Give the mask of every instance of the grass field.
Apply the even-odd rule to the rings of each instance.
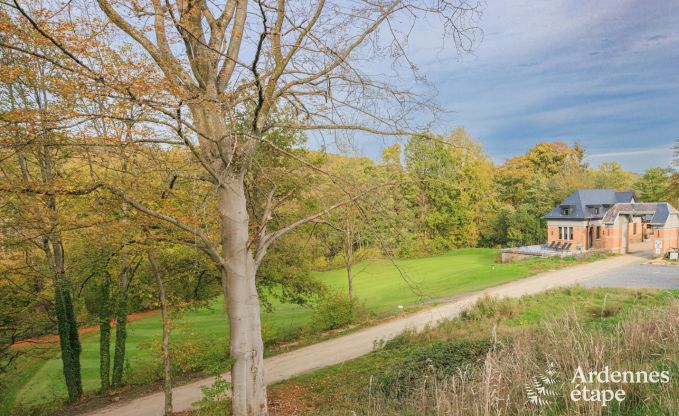
[[[678,383],[636,385],[612,384],[610,388],[625,388],[628,398],[621,403],[611,403],[603,410],[600,403],[572,402],[569,397],[574,369],[581,364],[585,370],[602,370],[605,365],[612,370],[665,370],[674,375],[679,368],[679,290],[588,289],[577,287],[563,288],[518,299],[483,299],[462,316],[420,333],[405,332],[372,353],[350,361],[296,377],[270,387],[271,416],[296,415],[343,415],[350,414],[366,416],[405,415],[474,415],[497,414],[564,415],[670,415],[679,412],[679,387]],[[553,364],[556,396],[549,396],[550,406],[537,407],[528,402],[524,387],[549,366]],[[200,410],[191,414],[204,415]]]
[[[399,305],[410,307],[504,283],[544,270],[571,264],[572,260],[555,259],[527,261],[508,264],[496,264],[497,249],[464,249],[433,257],[398,261],[396,266],[391,261],[383,260],[362,263],[355,266],[354,292],[376,319],[400,313]],[[198,371],[210,371],[222,362],[227,350],[226,343],[228,328],[221,300],[215,300],[209,308],[182,312],[173,321],[173,343],[183,367]],[[51,406],[62,401],[66,396],[58,350],[53,346],[40,349],[35,348],[19,360],[17,369],[10,377],[11,382],[2,400],[1,412],[6,413],[15,406],[31,407],[43,404]],[[155,344],[161,335],[160,317],[156,315],[143,318],[128,325],[126,381],[130,383],[145,383],[159,379],[159,362],[154,356]],[[292,340],[305,333],[311,319],[311,309],[296,305],[274,303],[274,311],[263,315],[265,341]],[[84,388],[87,394],[95,394],[99,386],[98,363],[98,333],[89,333],[81,337],[83,351],[81,357]],[[346,276],[344,270],[313,273],[316,277],[330,286],[346,290]]]

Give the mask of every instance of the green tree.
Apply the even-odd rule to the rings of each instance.
[[[457,247],[474,246],[479,242],[481,228],[494,202],[494,195],[492,180],[493,165],[478,144],[462,129],[457,129],[447,136],[433,140],[416,136],[410,139],[405,148],[406,168],[417,186],[416,203],[419,213],[416,221],[417,233],[425,251],[438,252]]]
[[[673,171],[671,168],[665,168],[656,167],[646,170],[642,176],[638,179],[634,185],[634,189],[640,201],[649,202],[656,202],[667,201],[670,197],[670,187]]]
[[[633,174],[623,170],[619,163],[615,162],[603,162],[592,172],[594,180],[594,184],[595,188],[609,189],[613,189],[617,191],[628,191],[632,190],[635,178]]]

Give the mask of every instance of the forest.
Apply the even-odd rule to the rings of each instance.
[[[679,207],[679,175],[674,167],[656,167],[643,172],[629,172],[613,161],[590,167],[585,145],[545,139],[498,164],[463,127],[439,135],[433,129],[399,130],[399,137],[388,140],[378,161],[348,152],[340,155],[310,144],[314,130],[332,122],[310,123],[327,99],[331,79],[339,84],[335,98],[341,107],[353,108],[351,93],[340,93],[348,84],[383,90],[387,87],[352,78],[348,72],[318,72],[280,87],[295,47],[287,58],[280,55],[280,38],[262,36],[259,46],[271,56],[255,60],[248,80],[229,80],[228,60],[219,67],[196,57],[210,58],[210,49],[195,40],[201,16],[193,29],[179,29],[190,52],[186,63],[168,58],[171,48],[162,42],[149,45],[144,34],[127,23],[109,2],[100,1],[105,18],[58,18],[48,9],[0,6],[0,375],[0,390],[8,385],[16,365],[32,349],[15,347],[47,335],[57,336],[68,400],[75,403],[84,396],[81,362],[83,352],[79,328],[98,326],[99,389],[104,392],[121,388],[128,380],[127,316],[160,309],[163,323],[162,337],[153,347],[164,361],[162,378],[171,389],[170,362],[178,352],[169,345],[172,313],[198,310],[220,300],[226,304],[231,335],[224,342],[225,361],[234,375],[262,365],[264,346],[260,314],[291,304],[318,310],[340,311],[362,302],[352,291],[356,264],[377,259],[396,261],[437,256],[457,249],[507,247],[545,242],[546,230],[541,217],[577,188],[633,189],[640,201],[666,201]],[[251,383],[234,386],[233,414],[254,414],[252,404],[261,402],[265,389],[256,370]],[[338,293],[313,276],[315,272],[341,270],[346,289]],[[208,42],[223,43],[218,37],[220,24],[207,17],[213,28]],[[329,315],[324,330],[351,322]],[[141,48],[115,37],[116,29],[128,33]],[[306,104],[299,98],[323,94],[325,98]],[[265,24],[278,12],[261,9]],[[258,76],[258,64],[267,74]],[[190,15],[182,24],[193,25]],[[229,91],[216,94],[212,87]]]

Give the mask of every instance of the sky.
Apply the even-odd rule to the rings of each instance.
[[[409,42],[409,54],[437,91],[437,101],[450,112],[437,127],[438,133],[462,126],[484,146],[485,150],[497,163],[526,151],[530,146],[541,141],[579,141],[586,148],[590,165],[596,166],[603,161],[617,161],[626,169],[639,172],[654,166],[669,166],[672,159],[672,147],[679,134],[679,0],[655,0],[651,1],[611,0],[586,1],[574,0],[487,0],[480,23],[484,36],[471,55],[461,55],[448,45],[443,44],[435,25],[420,20]],[[357,153],[378,158],[385,141],[357,140],[355,147]]]

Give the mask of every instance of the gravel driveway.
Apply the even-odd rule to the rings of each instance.
[[[580,282],[581,286],[602,287],[635,288],[678,289],[679,289],[679,265],[663,265],[641,264],[633,264],[603,273]]]

